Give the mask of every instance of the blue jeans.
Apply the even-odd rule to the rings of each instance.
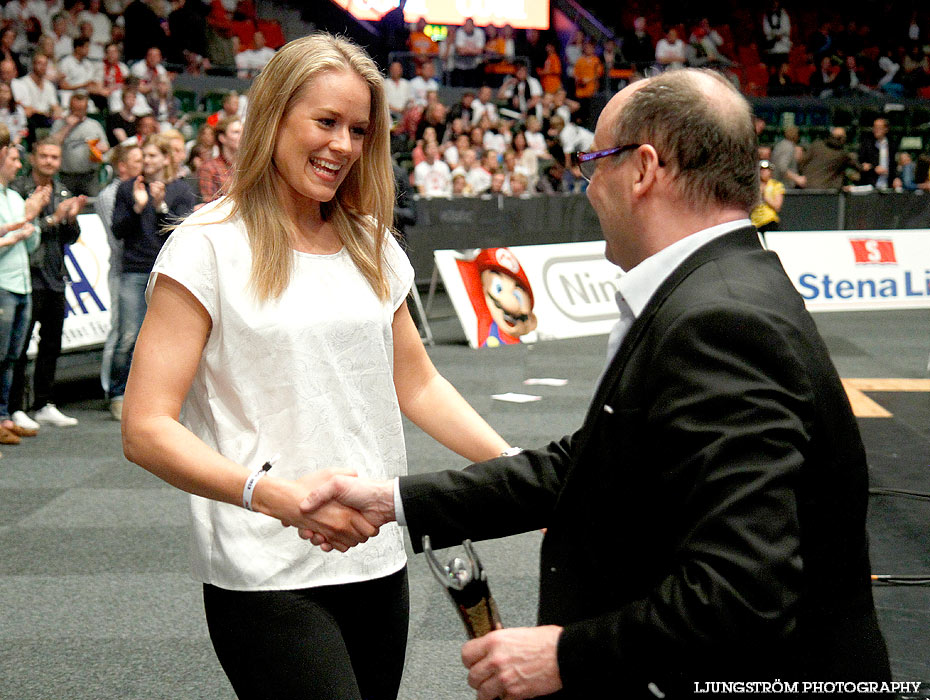
[[[9,419],[9,400],[15,365],[25,346],[31,317],[31,295],[12,292],[0,288],[0,359],[0,409],[0,420]]]
[[[150,273],[123,273],[120,279],[118,303],[118,337],[112,360],[111,381],[109,394],[111,398],[123,397],[129,372],[135,343],[142,325],[147,306],[145,298],[145,290]]]

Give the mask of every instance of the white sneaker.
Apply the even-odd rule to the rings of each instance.
[[[74,426],[78,424],[78,419],[67,416],[61,413],[54,404],[48,403],[34,413],[35,420],[41,423],[48,423],[60,427]]]
[[[123,397],[119,396],[112,399],[109,404],[109,410],[111,415],[113,419],[117,421],[121,421],[122,410],[123,404]]]
[[[37,430],[41,427],[39,424],[31,418],[23,411],[15,411],[11,417],[12,421],[19,427],[28,429]]]

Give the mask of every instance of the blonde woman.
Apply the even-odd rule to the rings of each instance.
[[[404,662],[408,616],[406,562],[402,537],[397,527],[377,530],[359,516],[331,507],[303,517],[298,504],[334,468],[387,479],[406,472],[401,412],[437,440],[472,461],[497,455],[508,446],[433,368],[404,302],[414,273],[390,231],[394,200],[388,113],[379,70],[363,50],[344,40],[320,33],[291,42],[279,51],[255,80],[229,195],[203,207],[174,231],[155,264],[149,287],[149,308],[136,348],[123,411],[123,445],[128,458],[192,495],[194,574],[203,581],[206,618],[215,650],[240,700],[252,698],[395,699]],[[330,533],[336,551],[317,551],[283,523]],[[335,526],[348,520],[353,533],[339,538]]]

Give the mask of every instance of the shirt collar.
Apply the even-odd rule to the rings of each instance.
[[[679,240],[649,257],[621,276],[618,282],[617,302],[620,309],[624,312],[623,300],[634,316],[638,317],[658,288],[679,265],[696,250],[713,240],[725,234],[738,229],[751,226],[750,219],[740,219],[698,231]]]

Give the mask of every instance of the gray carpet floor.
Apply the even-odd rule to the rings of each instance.
[[[194,698],[232,700],[234,696],[214,656],[203,619],[199,585],[188,575],[186,497],[122,458],[118,424],[110,420],[94,381],[80,378],[80,368],[70,361],[59,404],[81,420],[77,428],[44,428],[38,437],[2,450],[0,480],[0,699],[13,700],[136,698]],[[604,361],[604,336],[485,351],[469,350],[457,322],[447,316],[432,322],[438,343],[429,351],[437,367],[511,443],[534,447],[578,427]],[[817,319],[843,377],[926,377],[930,338],[930,311],[823,314]],[[410,557],[412,615],[401,700],[464,700],[473,698],[458,657],[464,634],[456,615],[419,556]],[[930,393],[888,394],[872,397],[894,410],[894,418],[861,420],[876,484],[930,490]],[[930,503],[874,498],[870,523],[876,573],[930,573]],[[894,675],[899,680],[930,680],[930,588],[875,588],[882,626],[891,650]],[[532,625],[535,612],[539,532],[477,544],[506,626]],[[465,463],[408,424],[407,436],[410,472],[462,467]],[[491,400],[491,394],[511,391],[542,395],[539,403],[513,404]],[[535,376],[569,379],[565,387],[525,387],[522,381]]]

